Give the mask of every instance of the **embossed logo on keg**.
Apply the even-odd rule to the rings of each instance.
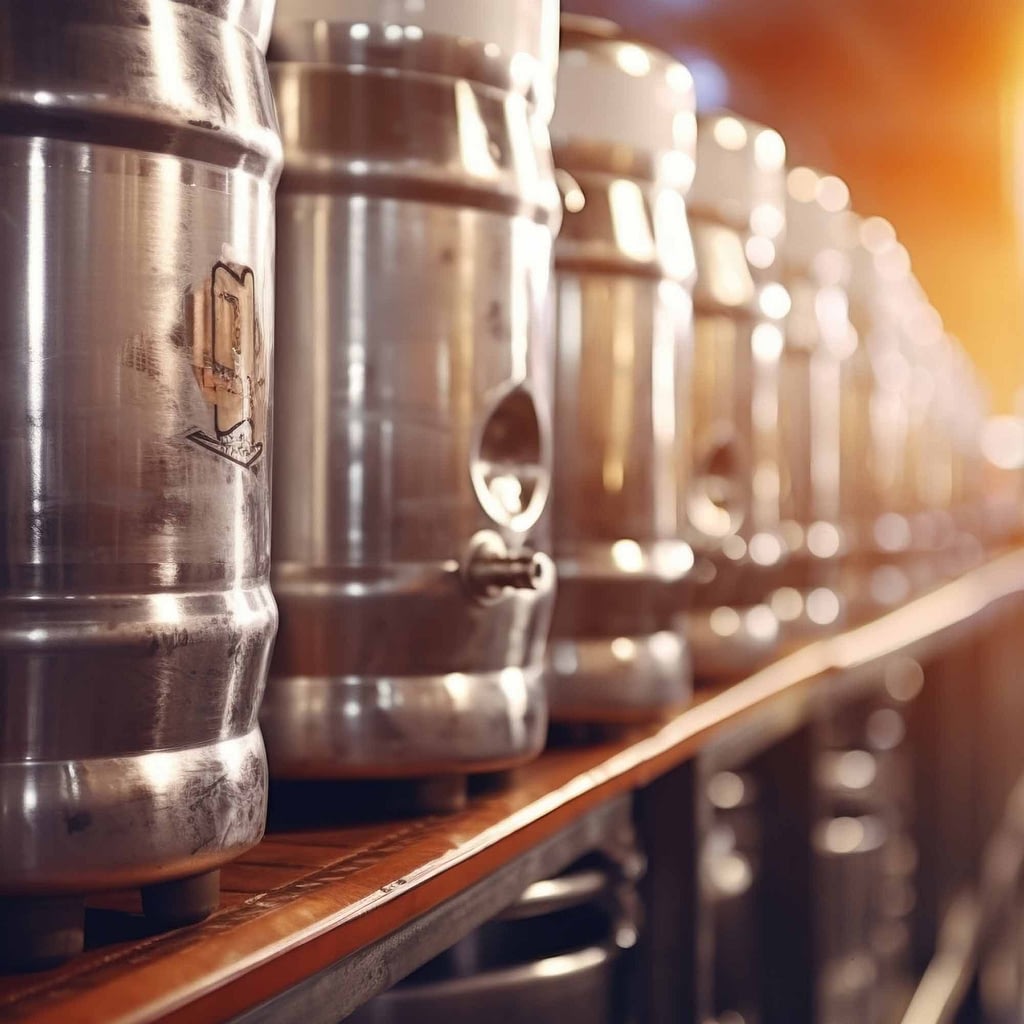
[[[265,358],[260,330],[256,318],[254,276],[251,268],[219,262],[214,266],[208,287],[197,288],[192,295],[192,367],[203,396],[213,411],[212,431],[197,428],[186,436],[195,443],[244,467],[252,467],[263,453],[267,414]]]

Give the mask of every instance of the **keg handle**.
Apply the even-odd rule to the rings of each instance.
[[[523,551],[516,554],[511,553],[502,537],[494,531],[481,531],[472,538],[463,564],[462,575],[468,589],[474,598],[484,601],[499,599],[507,590],[521,590],[544,591],[550,589],[554,578],[554,567],[550,558],[542,552]]]

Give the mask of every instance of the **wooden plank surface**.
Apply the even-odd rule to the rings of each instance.
[[[281,822],[259,846],[222,872],[223,908],[201,925],[159,935],[149,934],[137,912],[137,896],[104,896],[89,916],[89,931],[102,939],[78,959],[56,970],[0,979],[0,1020],[46,1024],[172,1021],[195,1024],[226,1019],[279,994],[335,961],[387,935],[527,851],[603,801],[646,784],[695,753],[723,731],[737,726],[795,724],[805,717],[823,687],[837,675],[856,676],[899,650],[917,653],[1024,587],[1024,551],[996,560],[870,624],[809,645],[726,690],[701,692],[688,709],[664,722],[580,747],[549,750],[536,762],[471,797],[467,808],[454,814],[391,818],[367,811],[364,791],[350,786],[308,787],[275,795]]]

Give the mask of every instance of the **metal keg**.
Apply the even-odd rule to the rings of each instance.
[[[539,754],[546,734],[543,653],[555,591],[544,517],[549,486],[551,353],[545,309],[559,205],[548,138],[558,26],[555,0],[428,0],[413,7],[384,0],[286,0],[280,5],[271,45],[271,72],[284,139],[285,167],[278,207],[278,483],[274,507],[274,585],[283,618],[262,715],[272,775],[282,779],[379,777],[465,781],[467,773],[505,769]]]
[[[839,486],[840,528],[844,540],[840,587],[850,618],[860,619],[905,601],[912,592],[911,574],[912,520],[918,507],[915,464],[925,435],[919,430],[921,397],[915,363],[907,349],[904,319],[909,258],[889,223],[878,217],[863,218],[853,213],[848,219],[847,242],[850,258],[849,311],[856,338],[841,365]]]
[[[596,19],[564,16],[552,137],[564,205],[562,228],[556,245],[555,317],[557,325],[555,436],[554,529],[559,585],[547,679],[552,719],[563,721],[625,721],[648,718],[687,699],[691,689],[688,651],[682,632],[672,626],[671,588],[693,568],[693,551],[681,536],[677,516],[679,491],[685,484],[684,437],[676,434],[680,397],[685,398],[692,333],[691,285],[695,267],[683,198],[693,178],[696,128],[692,79],[685,67],[659,50],[627,39],[614,24]]]
[[[57,960],[81,948],[84,892],[142,886],[146,912],[165,924],[196,920],[216,907],[218,866],[259,841],[265,821],[266,762],[256,718],[277,618],[269,584],[273,217],[280,148],[264,55],[272,2],[39,0],[10,6],[0,23],[0,209],[0,350],[4,367],[0,392],[0,708],[0,957],[8,966]]]
[[[988,399],[976,368],[959,340],[949,336],[950,354],[939,388],[952,441],[952,516],[954,535],[946,565],[947,572],[955,575],[978,565],[983,558],[986,529],[984,503],[986,499],[983,456],[981,443],[988,410]]]
[[[881,953],[876,944],[877,928],[881,897],[881,858],[886,836],[885,826],[879,818],[871,815],[833,817],[820,821],[814,830],[813,842],[816,858],[816,885],[818,969],[816,1019],[825,1024],[846,1024],[852,1020],[869,1024],[889,1019],[890,1008],[884,1005],[884,994],[880,987],[882,975]]]
[[[838,588],[838,560],[843,546],[840,486],[842,365],[856,346],[856,336],[849,320],[847,292],[850,265],[844,234],[849,193],[843,180],[807,167],[795,167],[787,174],[787,221],[783,252],[786,286],[791,300],[780,367],[779,421],[781,438],[780,491],[782,530],[788,549],[784,586],[772,593],[769,603],[788,636],[802,636],[837,625],[842,612]]]
[[[511,907],[345,1019],[355,1024],[443,1021],[453,1024],[469,1024],[490,1019],[509,1024],[559,1024],[568,1016],[595,1024],[624,1024],[635,1019],[629,998],[628,961],[639,931],[639,907],[633,878],[624,878],[620,869],[599,856],[586,857],[559,876],[532,883]]]
[[[761,1018],[763,960],[761,946],[762,829],[756,779],[747,771],[718,771],[711,775],[704,787],[705,807],[702,815],[708,824],[701,843],[698,930],[699,969],[697,982],[699,1019],[727,1024],[730,1020],[756,1024]]]
[[[780,245],[785,226],[785,145],[779,133],[726,112],[699,118],[696,175],[688,202],[698,270],[693,302],[695,327],[689,429],[692,448],[692,474],[684,506],[698,560],[706,563],[711,581],[695,591],[687,617],[696,676],[728,675],[745,672],[774,649],[779,634],[777,617],[763,601],[778,584],[788,548],[782,528],[779,408],[780,366],[785,344],[784,322],[792,304],[781,278]]]

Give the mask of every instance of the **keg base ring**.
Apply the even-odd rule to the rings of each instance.
[[[270,678],[259,719],[267,747],[271,777],[276,780],[427,780],[447,776],[461,777],[510,769],[535,758],[543,749],[547,720],[540,666],[426,676],[282,676]]]
[[[78,896],[18,896],[0,898],[0,971],[34,971],[54,967],[80,953],[84,946],[85,908],[84,899]]]
[[[216,910],[220,901],[220,869],[215,869],[207,872],[178,879],[174,879],[141,887],[141,893],[143,912],[147,919],[160,929],[170,929],[197,923],[203,920]]]

